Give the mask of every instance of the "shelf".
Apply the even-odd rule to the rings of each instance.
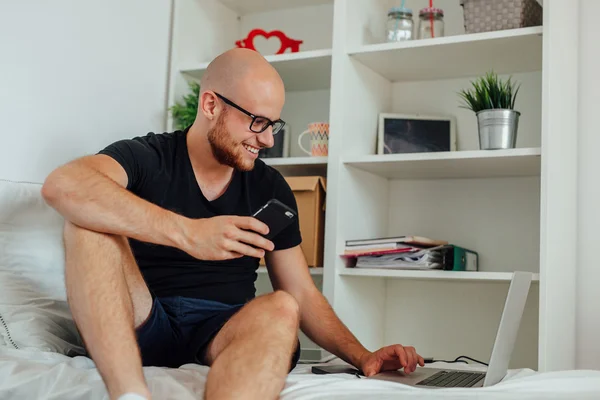
[[[518,148],[506,150],[483,150],[428,153],[395,154],[383,155],[373,155],[349,157],[343,159],[344,164],[391,179],[433,179],[456,178],[484,178],[522,176],[539,176],[541,167],[541,148]]]
[[[489,272],[479,271],[475,272],[459,271],[428,271],[406,270],[373,269],[361,268],[344,268],[340,271],[340,275],[345,276],[383,277],[388,278],[414,279],[417,280],[437,280],[460,281],[477,281],[500,282],[510,282],[512,278],[512,273],[508,272]],[[533,274],[533,282],[539,282],[539,274]]]
[[[309,271],[311,275],[323,275],[323,268],[321,267],[317,268],[309,268]],[[261,274],[265,274],[268,273],[267,269],[265,266],[261,266],[257,269],[257,273]]]
[[[293,53],[287,53],[276,55],[268,55],[264,58],[270,62],[280,75],[285,85],[286,91],[301,91],[325,89],[330,89],[331,71],[331,65],[332,53],[331,49],[307,51]],[[207,62],[194,67],[180,69],[181,73],[188,75],[195,79],[200,80],[205,71],[208,66]]]
[[[391,81],[414,81],[436,79],[447,79],[482,75],[492,69],[499,74],[507,73],[536,71],[542,69],[542,26],[472,34],[468,34],[437,38],[394,43],[386,43],[364,46],[349,52],[352,57],[379,74]]]
[[[284,158],[265,158],[261,159],[267,164],[273,166],[295,166],[318,165],[327,165],[327,157],[286,157]]]
[[[224,5],[236,12],[240,15],[244,15],[263,12],[294,8],[314,6],[324,4],[328,4],[333,2],[333,0],[220,0]]]
[[[268,158],[260,159],[268,165],[272,166],[285,175],[314,175],[325,176],[327,171],[327,157],[287,157],[283,158]]]

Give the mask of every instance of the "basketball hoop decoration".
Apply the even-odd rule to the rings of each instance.
[[[266,39],[273,37],[275,37],[279,39],[281,43],[280,47],[276,54],[282,54],[288,49],[293,53],[300,51],[299,46],[304,42],[301,40],[296,40],[291,38],[286,35],[282,31],[278,30],[267,32],[261,29],[254,29],[250,31],[247,37],[241,40],[235,41],[237,47],[249,49],[257,51],[254,44],[254,39],[258,36],[262,36]]]

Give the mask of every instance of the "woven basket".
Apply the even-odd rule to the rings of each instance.
[[[466,33],[474,33],[518,28],[542,25],[543,15],[543,11],[541,5],[535,0],[461,0],[461,5],[464,9],[464,13],[465,29]]]

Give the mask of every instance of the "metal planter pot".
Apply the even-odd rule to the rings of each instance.
[[[480,149],[485,150],[516,148],[516,142],[520,112],[507,109],[491,109],[477,112],[476,114],[478,122]]]

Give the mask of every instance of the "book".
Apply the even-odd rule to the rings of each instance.
[[[417,251],[393,254],[389,254],[373,256],[361,256],[357,257],[357,261],[355,267],[360,268],[378,268],[401,269],[415,269],[419,270],[436,269],[444,269],[444,260],[442,250],[446,245],[427,249],[420,249]]]
[[[405,246],[403,247],[387,249],[385,248],[381,249],[373,248],[369,249],[355,250],[351,248],[347,248],[342,256],[350,258],[352,257],[371,256],[375,256],[389,254],[408,253],[418,251],[422,249],[410,246]]]
[[[382,238],[366,239],[350,240],[346,241],[346,247],[363,246],[375,245],[390,244],[398,243],[415,244],[425,246],[434,246],[447,245],[448,241],[436,240],[420,236],[398,236],[396,237],[388,237]]]
[[[375,251],[376,250],[386,250],[407,247],[411,247],[411,245],[402,243],[393,242],[391,243],[386,243],[355,245],[350,246],[346,246],[346,249],[351,249],[352,251],[371,250]]]

